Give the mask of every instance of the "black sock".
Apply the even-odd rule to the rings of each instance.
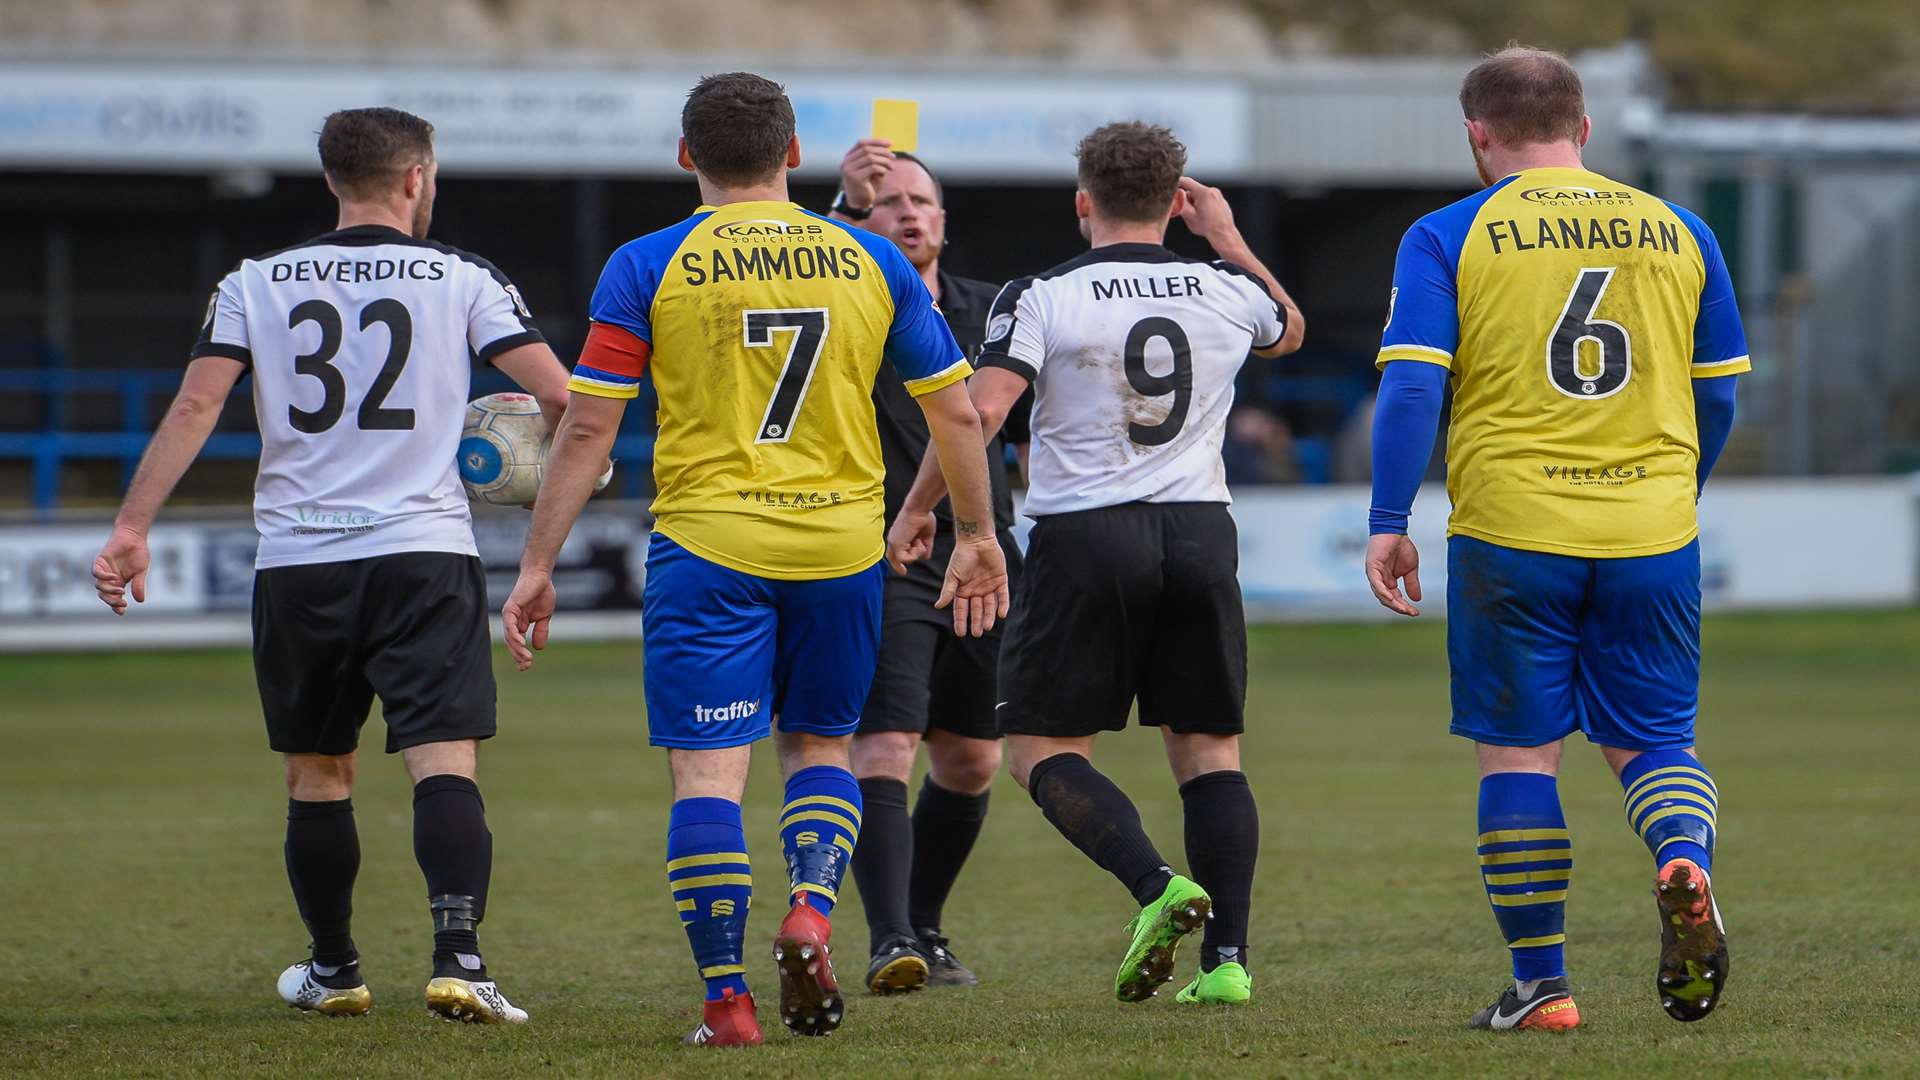
[[[907,786],[903,781],[885,777],[872,777],[859,780],[863,806],[859,841],[850,866],[863,902],[870,933],[870,952],[877,952],[882,942],[895,937],[914,937],[907,919],[908,877],[914,858],[915,835],[907,811]]]
[[[1130,892],[1142,908],[1159,898],[1173,874],[1144,831],[1136,809],[1123,791],[1095,769],[1089,760],[1075,753],[1061,753],[1036,764],[1029,775],[1029,792],[1056,829],[1098,865],[1112,873]]]
[[[1217,771],[1196,777],[1179,787],[1184,806],[1185,844],[1189,866],[1197,882],[1212,897],[1213,913],[1204,930],[1201,954],[1201,969],[1206,972],[1227,961],[1246,965],[1251,893],[1259,841],[1258,812],[1244,773],[1237,771]]]
[[[916,931],[937,929],[941,926],[944,904],[984,825],[990,792],[971,795],[951,791],[936,784],[929,775],[924,781],[913,811],[913,859],[909,891],[909,918]]]
[[[357,952],[350,933],[353,889],[360,863],[360,850],[351,799],[314,802],[289,799],[284,852],[289,881],[301,916],[310,934],[313,963],[328,968],[345,968],[357,963]]]
[[[414,788],[414,844],[416,859],[425,876],[434,926],[434,977],[449,976],[480,981],[487,977],[478,946],[477,925],[484,916],[491,869],[492,839],[486,824],[482,797],[473,779],[443,773],[422,779]]]

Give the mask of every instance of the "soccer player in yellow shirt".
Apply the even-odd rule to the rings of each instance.
[[[1419,558],[1405,525],[1432,446],[1449,377],[1455,397],[1449,434],[1448,649],[1452,675],[1452,731],[1475,741],[1480,765],[1479,860],[1489,901],[1512,955],[1514,985],[1472,1019],[1475,1028],[1565,1030],[1580,1023],[1566,978],[1564,912],[1573,859],[1556,783],[1563,739],[1578,729],[1600,748],[1625,789],[1626,818],[1654,855],[1662,938],[1656,992],[1674,1020],[1697,1021],[1713,1009],[1727,978],[1727,949],[1710,883],[1718,789],[1693,751],[1699,668],[1700,566],[1695,502],[1733,424],[1735,376],[1751,368],[1728,270],[1713,234],[1695,214],[1583,167],[1581,153],[1590,131],[1579,75],[1560,55],[1516,46],[1492,55],[1468,73],[1460,95],[1470,144],[1486,189],[1418,220],[1401,241],[1379,363],[1384,373],[1374,421],[1374,488],[1366,575],[1379,602],[1402,615],[1417,615]]]
[[[792,107],[778,83],[735,72],[703,79],[687,97],[678,162],[697,177],[705,205],[683,222],[623,245],[609,260],[591,302],[592,328],[569,385],[573,397],[554,441],[516,586],[503,612],[509,646],[523,670],[544,644],[555,601],[551,573],[560,546],[599,476],[627,402],[650,371],[660,404],[654,467],[657,490],[643,601],[645,692],[651,743],[668,748],[675,792],[665,850],[668,880],[708,993],[703,1022],[686,1041],[717,1047],[761,1042],[741,959],[752,884],[740,811],[752,743],[773,731],[787,787],[779,831],[791,878],[787,914],[775,939],[783,1020],[796,1034],[827,1035],[839,1025],[844,1007],[828,956],[829,916],[859,831],[862,798],[847,753],[874,672],[882,598],[883,467],[871,393],[884,357],[924,410],[943,470],[952,482],[956,541],[939,606],[952,604],[956,633],[983,634],[1009,607],[1006,565],[995,535],[980,422],[964,384],[971,370],[918,274],[892,241],[806,211],[787,200],[787,171],[800,162]]]

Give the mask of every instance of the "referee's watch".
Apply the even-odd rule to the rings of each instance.
[[[841,189],[836,195],[831,211],[856,221],[864,221],[871,217],[874,208],[856,208],[847,203],[845,190]]]

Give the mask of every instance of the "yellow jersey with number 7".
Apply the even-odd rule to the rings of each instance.
[[[1675,551],[1696,537],[1696,467],[1699,450],[1691,380],[1749,371],[1748,350],[1727,268],[1712,232],[1696,215],[1644,192],[1580,168],[1526,169],[1417,221],[1401,241],[1379,362],[1413,361],[1440,365],[1450,371],[1454,400],[1447,449],[1450,532],[1509,547],[1578,556],[1626,557]]]
[[[692,553],[724,566],[768,579],[818,579],[859,573],[883,557],[883,465],[871,394],[885,357],[917,397],[966,378],[972,371],[917,272],[891,241],[778,201],[703,206],[687,221],[632,241],[612,254],[593,296],[588,340],[568,387],[574,393],[631,399],[650,372],[659,404],[654,464],[656,528]]]

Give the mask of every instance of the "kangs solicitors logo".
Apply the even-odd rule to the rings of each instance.
[[[715,228],[714,235],[722,239],[738,242],[748,242],[815,238],[824,233],[824,227],[814,222],[789,222],[776,219],[750,219],[721,225]]]
[[[1559,206],[1606,204],[1631,201],[1635,192],[1623,189],[1605,189],[1579,185],[1549,185],[1520,191],[1520,197],[1530,202]]]

